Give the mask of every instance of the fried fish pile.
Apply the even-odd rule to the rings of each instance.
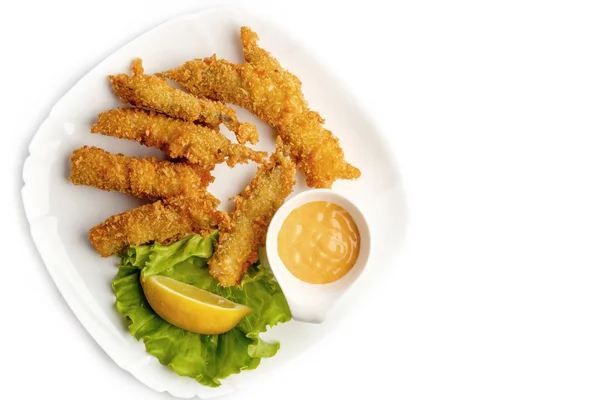
[[[109,77],[114,92],[128,107],[111,110],[100,114],[91,132],[123,139],[134,140],[144,145],[160,149],[167,155],[167,161],[112,154],[98,148],[85,146],[74,151],[71,157],[71,182],[76,185],[86,185],[109,191],[118,191],[154,202],[111,217],[90,230],[89,238],[96,251],[104,257],[118,253],[128,246],[154,242],[169,243],[191,233],[205,235],[215,228],[221,232],[213,257],[209,260],[209,270],[222,286],[238,285],[246,269],[258,259],[258,247],[264,244],[267,228],[274,214],[293,190],[296,168],[304,172],[308,186],[329,188],[336,179],[357,179],[360,175],[360,170],[346,162],[337,138],[322,125],[324,121],[317,112],[310,109],[302,93],[300,79],[281,67],[280,63],[257,44],[258,36],[246,26],[241,28],[241,37],[245,63],[234,64],[215,56],[190,61],[177,68],[154,75],[145,74],[140,59],[133,61],[132,75],[122,74]],[[230,215],[218,210],[219,200],[209,193],[206,187],[215,180],[211,173],[216,165],[224,162],[231,167],[251,161],[260,164],[256,176],[234,200],[236,210]],[[235,111],[224,103],[230,103],[246,108],[275,128],[278,136],[276,150],[271,156],[244,146],[258,142],[258,133],[254,125],[238,121]],[[238,143],[233,143],[218,131],[221,124],[234,133]],[[186,91],[171,86],[166,79],[177,81]]]

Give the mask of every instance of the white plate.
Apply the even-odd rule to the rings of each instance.
[[[214,9],[173,19],[142,35],[108,57],[84,77],[56,104],[30,144],[30,155],[24,165],[23,200],[33,239],[49,272],[66,301],[88,332],[118,365],[155,390],[167,391],[176,396],[209,398],[265,382],[264,376],[293,358],[335,328],[339,320],[356,306],[362,296],[376,296],[377,283],[388,269],[394,268],[405,226],[405,205],[399,172],[383,136],[344,86],[297,42],[276,25],[240,11],[229,9]],[[326,126],[337,135],[349,161],[363,171],[358,181],[337,181],[333,189],[350,197],[364,211],[372,230],[372,250],[370,262],[361,278],[339,302],[325,323],[318,325],[289,322],[273,329],[264,337],[281,341],[281,350],[274,358],[264,360],[257,370],[245,371],[224,380],[222,386],[215,389],[202,386],[193,379],[178,376],[145,352],[144,346],[128,333],[124,320],[115,308],[111,280],[116,273],[117,258],[102,259],[94,251],[87,239],[87,230],[111,215],[122,212],[142,202],[122,194],[104,192],[93,188],[72,186],[67,179],[70,169],[69,158],[72,151],[83,145],[94,145],[110,151],[139,156],[159,153],[136,143],[88,133],[98,113],[119,106],[109,87],[107,75],[127,72],[134,57],[141,57],[148,73],[175,67],[187,60],[216,54],[235,62],[242,62],[239,38],[239,27],[249,25],[259,34],[262,46],[273,53],[284,66],[301,78],[308,103],[326,119]],[[216,181],[209,189],[222,200],[225,209],[232,208],[229,199],[240,191],[254,175],[257,166],[251,164],[230,169],[221,164],[215,171]],[[240,119],[256,123],[261,134],[257,149],[273,151],[274,145],[271,129],[246,111],[238,109]],[[305,190],[304,177],[299,172],[296,191]]]

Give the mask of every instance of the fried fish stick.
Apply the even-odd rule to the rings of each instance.
[[[229,225],[229,215],[217,210],[218,200],[211,196],[203,197],[177,197],[141,206],[117,215],[112,216],[102,223],[92,228],[89,232],[89,240],[98,253],[103,257],[107,257],[122,251],[127,245],[139,245],[155,241],[162,243],[168,243],[190,233],[195,233],[206,235],[213,229],[217,228],[226,229]]]
[[[310,110],[301,90],[301,83],[297,77],[282,68],[277,60],[257,45],[258,36],[245,26],[242,30],[243,47],[246,63],[236,64],[214,57],[192,60],[179,67],[161,74],[175,81],[196,96],[203,96],[244,107],[277,129],[279,135],[288,146],[298,168],[304,172],[309,186],[329,188],[336,179],[357,179],[360,175],[360,170],[347,162],[336,137],[323,126],[324,121],[317,112]]]
[[[165,79],[154,75],[145,75],[141,59],[136,59],[132,65],[133,76],[122,74],[109,77],[114,93],[125,103],[129,103],[133,106],[147,108],[182,120],[203,122],[210,125],[217,126],[222,123],[235,134],[239,144],[249,143],[254,144],[258,142],[258,133],[255,126],[249,123],[240,123],[237,119],[235,111],[221,102],[214,101],[204,98],[199,98],[169,85]]]
[[[230,231],[221,234],[215,252],[209,262],[209,272],[223,286],[230,286],[239,284],[242,276],[251,265],[258,260],[258,247],[264,244],[268,226],[273,216],[293,189],[295,182],[295,166],[291,158],[283,154],[280,138],[278,140],[278,150],[273,155],[269,164],[260,167],[255,178],[249,184],[235,199],[235,210],[232,216],[232,226]]]
[[[132,108],[120,108],[101,113],[97,123],[92,126],[92,133],[98,133],[119,138],[134,140],[144,145],[160,149],[173,159],[183,158],[192,163],[199,164],[207,168],[226,161],[230,167],[240,163],[247,163],[249,159],[262,164],[265,160],[266,152],[258,152],[239,144],[232,143],[225,136],[214,130],[191,122],[178,120],[155,112]]]
[[[178,83],[192,94],[201,97],[207,97],[238,105],[249,110],[272,126],[277,128],[284,125],[296,116],[301,116],[306,108],[306,103],[298,85],[293,82],[284,82],[278,74],[260,68],[252,64],[234,64],[222,59],[218,59],[214,56],[203,59],[196,59],[185,63],[179,67],[161,74]]]
[[[85,185],[108,191],[117,191],[137,197],[158,200],[182,195],[189,196],[196,196],[204,192],[208,186],[214,179],[209,168],[205,168],[196,164],[184,163],[176,163],[169,161],[159,161],[153,157],[144,158],[128,157],[121,154],[113,154],[96,147],[84,146],[72,152],[70,180],[74,185]]]

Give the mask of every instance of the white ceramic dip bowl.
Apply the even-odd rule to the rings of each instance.
[[[370,249],[370,236],[368,224],[363,214],[356,205],[344,196],[329,189],[314,189],[297,194],[286,201],[273,217],[268,230],[266,240],[266,252],[269,264],[288,302],[293,318],[299,321],[315,323],[320,323],[324,321],[328,313],[337,301],[359,277],[365,268],[369,257]],[[354,265],[344,276],[333,282],[325,284],[314,284],[305,282],[299,279],[288,270],[281,259],[278,252],[278,235],[281,228],[288,215],[295,209],[304,204],[319,201],[326,201],[337,205],[347,210],[355,223],[360,235],[360,243],[358,256]]]

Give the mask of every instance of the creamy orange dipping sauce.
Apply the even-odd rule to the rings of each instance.
[[[354,265],[358,256],[360,244],[360,234],[354,221],[348,212],[343,208],[335,204],[324,201],[318,201],[305,204],[293,210],[284,221],[277,238],[279,256],[288,270],[299,279],[309,283],[320,284],[333,282],[344,276]]]

